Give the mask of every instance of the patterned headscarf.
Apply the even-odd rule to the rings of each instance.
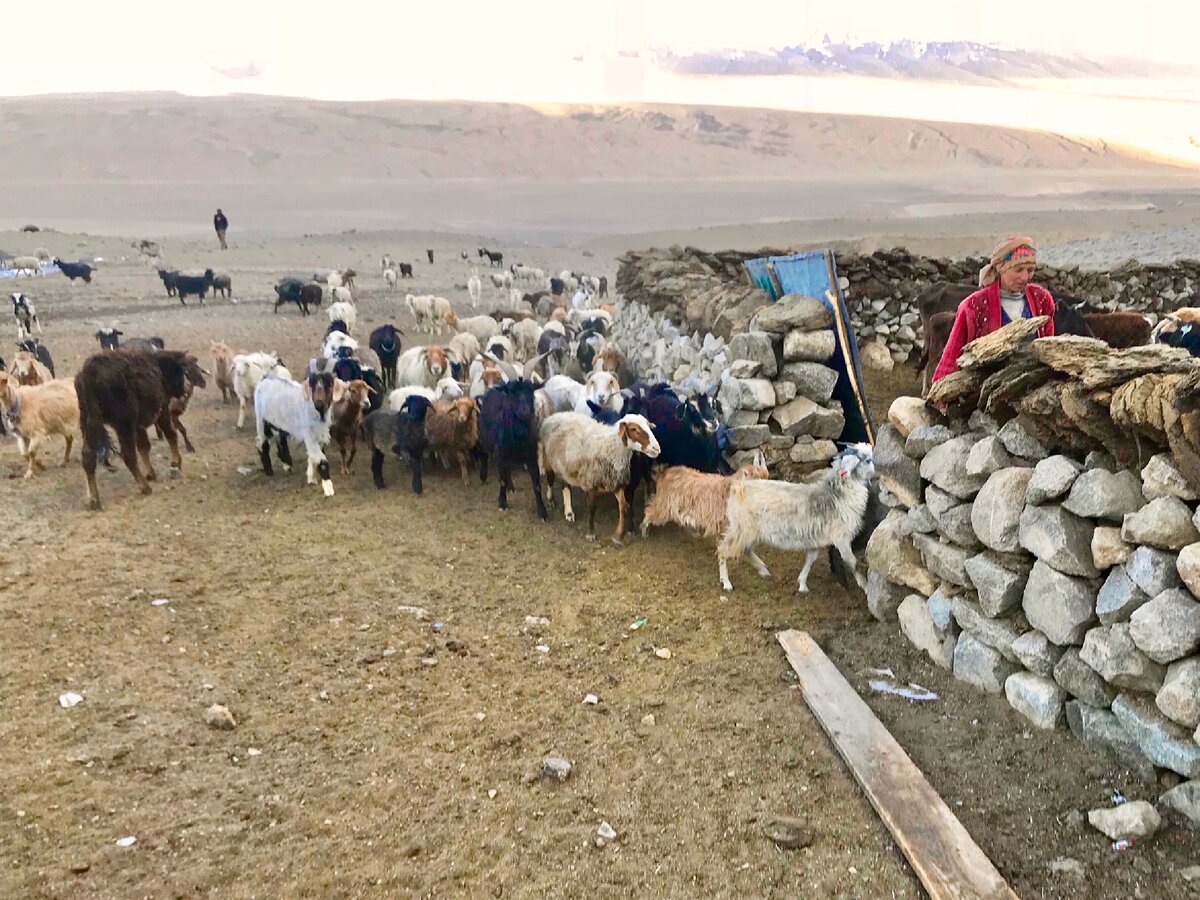
[[[997,280],[1001,272],[1016,265],[1027,263],[1036,263],[1036,248],[1031,237],[1023,235],[1012,235],[998,242],[992,252],[989,263],[979,271],[979,287],[986,287]]]

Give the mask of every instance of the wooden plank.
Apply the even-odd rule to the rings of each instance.
[[[992,900],[1016,900],[1017,896],[902,748],[807,633],[790,629],[776,635],[800,680],[803,696],[933,900],[977,898]]]

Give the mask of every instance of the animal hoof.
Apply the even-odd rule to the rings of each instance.
[[[585,539],[589,542],[594,542],[596,539],[596,535],[590,533],[585,535]]]
[[[93,500],[89,500],[88,509],[94,511],[98,511],[102,509],[101,502],[97,499]]]
[[[724,590],[727,592],[732,592],[733,590],[731,583],[726,582],[722,584],[723,591]]]
[[[573,512],[566,512],[565,517],[566,521],[573,523],[577,520]]]
[[[798,587],[797,592],[799,594],[807,594],[808,590],[806,586]]]
[[[290,472],[292,468],[290,464],[281,464],[281,468],[282,468],[284,472]]]
[[[623,542],[619,539],[615,537],[611,538],[611,542],[614,547],[621,548],[624,546]]]
[[[157,480],[157,474],[155,470],[151,470],[145,473],[145,480],[148,482]]]
[[[152,490],[151,485],[147,484],[141,487],[141,493],[148,496],[148,495],[152,494]]]
[[[174,480],[180,479],[182,476],[181,469],[172,467],[168,471],[168,475],[169,479]]]
[[[325,480],[321,482],[322,489],[326,497],[332,497],[334,494],[334,488],[332,482],[328,480]]]

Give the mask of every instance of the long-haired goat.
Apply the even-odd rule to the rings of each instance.
[[[447,465],[451,457],[457,458],[464,483],[468,483],[471,457],[478,443],[478,408],[473,400],[466,396],[454,400],[440,401],[434,404],[426,416],[425,426],[429,441],[428,450],[441,458]]]
[[[835,548],[862,588],[866,588],[865,579],[857,570],[851,542],[861,527],[868,502],[868,484],[874,476],[873,453],[869,444],[855,444],[843,451],[820,480],[809,485],[770,480],[739,480],[731,483],[727,504],[725,529],[717,548],[721,586],[728,592],[733,589],[728,577],[727,560],[746,555],[762,577],[770,577],[767,568],[753,551],[759,543],[785,550],[805,550],[806,558],[797,580],[798,593],[807,593],[807,576],[821,549],[831,546]]]
[[[19,342],[17,346],[19,351],[24,351],[32,355],[49,371],[52,378],[56,377],[54,361],[48,348],[36,338],[31,337]]]
[[[235,355],[232,362],[233,368],[233,390],[239,404],[236,428],[243,429],[247,409],[252,406],[254,394],[257,386],[264,378],[271,377],[280,378],[287,381],[292,381],[291,373],[284,367],[277,354],[262,352]]]
[[[223,342],[211,341],[210,347],[213,363],[214,380],[217,387],[221,392],[223,405],[230,399],[235,398],[233,366],[234,355],[230,347]]]
[[[660,470],[654,478],[655,492],[646,505],[640,532],[645,538],[650,527],[673,523],[695,530],[706,537],[716,538],[725,528],[727,502],[732,482],[741,479],[766,479],[770,476],[760,451],[754,462],[743,466],[730,476],[701,472],[685,466],[673,466]]]
[[[365,441],[372,449],[371,471],[376,488],[383,490],[386,486],[383,476],[383,461],[387,452],[393,452],[398,458],[407,459],[411,472],[413,493],[420,495],[423,491],[422,474],[422,460],[429,443],[424,424],[431,404],[425,396],[412,395],[406,398],[400,410],[394,413],[383,409],[373,412],[364,418],[362,425]]]
[[[332,441],[338,446],[342,475],[349,474],[356,454],[361,424],[365,411],[369,409],[371,388],[364,380],[356,379],[348,382],[335,381],[333,406],[330,416],[330,434]]]
[[[538,434],[535,419],[534,385],[527,380],[519,379],[493,387],[484,394],[480,402],[479,431],[480,447],[484,454],[480,464],[480,481],[486,484],[489,459],[495,463],[500,483],[498,502],[499,509],[508,510],[507,491],[512,488],[511,469],[514,464],[525,466],[530,475],[537,514],[545,522],[548,516],[542,495],[538,459]]]
[[[62,465],[67,466],[74,437],[79,427],[79,407],[74,384],[70,379],[53,380],[33,386],[21,386],[6,372],[0,372],[0,418],[6,419],[17,440],[19,452],[27,463],[26,480],[45,467],[37,460],[37,448],[51,435],[60,435],[66,440]]]

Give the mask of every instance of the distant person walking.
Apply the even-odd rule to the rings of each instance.
[[[218,208],[213,219],[213,224],[222,250],[227,249],[226,237],[226,233],[228,226],[228,221],[222,210]]]
[[[431,248],[426,250],[429,264],[434,264],[434,252]]]

